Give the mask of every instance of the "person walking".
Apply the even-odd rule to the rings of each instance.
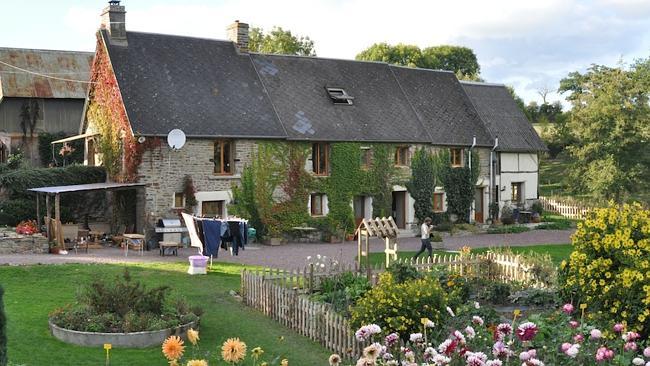
[[[420,254],[424,253],[425,249],[428,251],[429,257],[432,257],[432,246],[430,240],[430,235],[432,228],[431,224],[432,220],[427,216],[421,226],[421,247],[419,251],[415,255],[412,259],[416,259]]]

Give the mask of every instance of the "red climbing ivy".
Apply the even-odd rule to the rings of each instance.
[[[104,44],[100,34],[98,32],[96,53],[92,68],[91,77],[92,82],[89,95],[89,103],[86,118],[100,136],[97,146],[99,151],[102,155],[102,162],[110,178],[116,181],[129,182],[137,181],[137,170],[142,158],[143,147],[139,147],[128,120],[121,93]]]

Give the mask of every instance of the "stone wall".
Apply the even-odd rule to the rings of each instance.
[[[139,182],[146,184],[145,205],[146,213],[155,217],[177,217],[174,208],[174,192],[182,192],[184,176],[188,175],[192,177],[196,192],[229,191],[233,184],[239,184],[244,165],[250,164],[253,154],[257,148],[256,142],[252,140],[234,140],[234,171],[232,175],[218,175],[214,173],[214,165],[211,160],[214,156],[214,139],[188,139],[185,145],[179,150],[173,151],[165,144],[159,148],[144,152],[139,172]]]
[[[41,235],[21,235],[17,234],[13,231],[4,231],[0,231],[0,254],[33,254],[45,253],[49,252],[47,238]]]

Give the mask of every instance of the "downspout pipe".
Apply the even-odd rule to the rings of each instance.
[[[489,197],[489,207],[488,205],[489,215],[490,219],[493,220],[491,207],[494,200],[494,196],[493,192],[495,180],[494,163],[494,154],[498,146],[498,137],[495,137],[495,143],[493,147],[490,152],[490,176]]]

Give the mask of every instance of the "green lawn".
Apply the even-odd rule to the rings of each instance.
[[[260,345],[265,351],[266,361],[278,356],[287,357],[293,365],[322,365],[330,354],[316,343],[293,332],[261,314],[244,306],[227,293],[231,290],[238,290],[240,285],[239,273],[243,267],[238,265],[215,264],[214,270],[206,276],[190,276],[185,273],[187,264],[167,264],[127,265],[133,277],[142,280],[147,286],[170,285],[177,295],[185,297],[192,304],[202,306],[205,312],[201,321],[200,338],[201,350],[214,354],[220,352],[220,346],[228,337],[240,337],[251,349]],[[0,283],[5,289],[5,304],[8,321],[9,357],[13,364],[29,366],[54,365],[104,365],[105,355],[103,349],[72,346],[58,341],[49,334],[47,323],[48,313],[56,308],[72,301],[81,284],[86,283],[92,278],[99,276],[110,278],[122,273],[125,265],[71,265],[0,266]],[[110,365],[168,365],[158,347],[146,349],[112,349]]]
[[[569,244],[543,244],[539,245],[520,247],[509,247],[514,253],[525,254],[531,252],[542,254],[549,254],[552,260],[555,264],[559,264],[562,260],[567,259],[572,251],[572,246]],[[372,264],[377,264],[384,263],[385,259],[385,253],[371,253],[370,259]],[[416,252],[410,251],[402,251],[397,253],[399,258],[412,258]],[[455,254],[458,252],[450,252],[438,250],[434,250],[434,254],[443,255]],[[487,251],[491,248],[477,248],[472,250],[473,253],[482,253]],[[427,251],[419,257],[426,257]]]

